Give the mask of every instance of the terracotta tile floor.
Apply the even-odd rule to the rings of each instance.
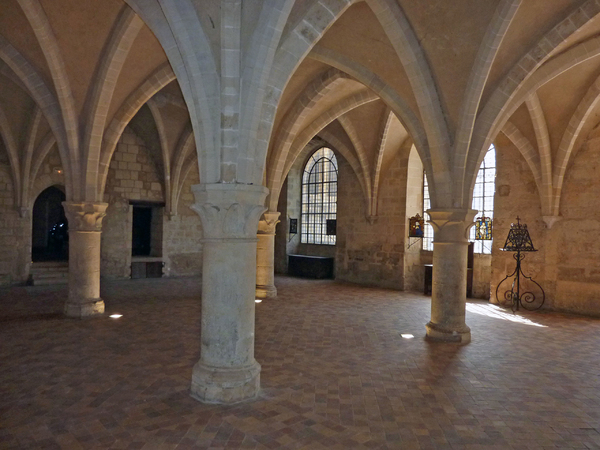
[[[192,400],[188,394],[192,366],[199,357],[200,288],[194,279],[135,280],[102,284],[108,315],[92,320],[67,320],[60,315],[66,288],[35,287],[0,289],[0,448],[231,449],[377,449],[600,449],[600,320],[548,313],[528,313],[521,316],[532,323],[514,322],[521,317],[497,312],[483,301],[469,304],[468,319],[474,341],[465,347],[424,341],[424,325],[429,319],[430,300],[420,295],[319,281],[278,278],[279,298],[257,304],[256,357],[262,365],[262,393],[256,401],[230,406],[207,406]],[[120,320],[107,318],[116,311],[124,315]],[[400,333],[412,333],[415,339],[403,339]]]

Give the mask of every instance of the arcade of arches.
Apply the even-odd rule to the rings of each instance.
[[[538,252],[527,257],[527,269],[546,288],[546,309],[600,315],[600,213],[596,170],[600,160],[600,2],[593,0],[473,0],[416,2],[405,0],[103,0],[3,0],[0,17],[0,284],[25,284],[37,258],[53,258],[36,210],[54,203],[61,192],[68,231],[69,293],[64,313],[75,318],[104,313],[101,279],[131,277],[137,264],[160,264],[164,276],[202,276],[202,354],[193,371],[192,396],[208,402],[233,402],[257,395],[260,367],[254,358],[254,296],[277,296],[273,273],[287,271],[287,253],[335,258],[335,278],[355,283],[404,290],[422,290],[424,264],[433,263],[431,318],[425,329],[429,339],[467,343],[472,339],[465,317],[468,235],[477,211],[470,209],[477,172],[490,145],[496,147],[496,192],[494,202],[494,243],[491,255],[474,255],[473,295],[486,299],[515,262],[500,250],[510,225],[518,215],[527,224]],[[334,245],[302,243],[289,222],[302,216],[301,177],[308,158],[321,147],[332,148],[337,161],[337,234]],[[423,213],[423,173],[427,175],[434,235],[434,251],[424,251],[407,237],[408,217]],[[61,212],[55,210],[43,220],[58,223]],[[53,255],[65,259],[66,243],[62,242]]]

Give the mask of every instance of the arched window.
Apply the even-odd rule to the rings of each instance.
[[[430,220],[429,215],[425,212],[431,208],[430,196],[429,194],[427,177],[424,172],[423,183],[423,216],[426,221],[424,229],[423,239],[422,246],[423,250],[433,251],[433,234],[434,234],[432,225],[428,221]]]
[[[336,157],[331,149],[324,147],[312,154],[305,167],[302,179],[302,204],[301,227],[301,243],[336,245],[335,231],[337,206],[337,178],[338,174]]]
[[[491,145],[479,169],[474,187],[472,209],[479,210],[475,218],[485,217],[493,220],[495,186],[496,164],[495,146]],[[470,232],[470,241],[474,242],[474,253],[491,254],[492,244],[492,240],[480,240],[475,238],[476,229],[473,227]],[[428,222],[424,229],[423,250],[433,250],[433,228]],[[424,177],[423,204],[424,218],[429,221],[429,217],[425,212],[431,207],[427,180],[426,174]]]
[[[493,220],[494,208],[495,181],[496,171],[496,160],[495,147],[491,145],[479,169],[474,187],[473,196],[472,208],[479,211],[475,218],[480,218],[485,217]],[[492,246],[492,240],[476,240],[476,227],[472,227],[470,233],[470,240],[474,242],[474,253],[491,254]]]

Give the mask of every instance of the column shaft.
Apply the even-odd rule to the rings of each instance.
[[[82,318],[104,313],[105,306],[103,301],[100,297],[100,278],[101,226],[107,205],[106,203],[95,203],[89,202],[85,203],[63,202],[69,225],[69,282],[68,297],[64,311],[66,316]]]
[[[274,258],[275,236],[275,228],[279,220],[280,212],[268,212],[263,215],[263,219],[259,221],[257,237],[258,238],[257,249],[257,265],[256,288],[256,298],[272,298],[277,296],[277,290],[274,283]]]
[[[451,209],[447,210],[428,210],[434,230],[433,274],[432,289],[431,320],[426,326],[428,339],[433,340],[456,342],[465,344],[471,341],[470,328],[465,324],[466,306],[466,286],[467,264],[468,233],[475,211],[471,210]]]
[[[255,397],[259,391],[260,379],[260,366],[254,358],[254,320],[256,272],[256,236],[259,217],[265,209],[263,205],[268,190],[262,186],[229,184],[193,185],[196,202],[193,208],[200,216],[203,226],[204,237],[203,256],[201,349],[200,359],[194,367],[192,376],[191,395],[198,400],[210,403],[233,403]]]

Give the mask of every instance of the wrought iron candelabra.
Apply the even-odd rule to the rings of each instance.
[[[521,224],[518,216],[517,219],[517,224],[512,223],[506,242],[502,251],[510,251],[517,252],[512,256],[516,261],[516,267],[514,271],[503,279],[498,285],[496,291],[496,298],[499,304],[505,307],[509,307],[514,311],[518,311],[521,306],[525,309],[532,311],[541,308],[545,300],[545,292],[539,283],[524,274],[521,268],[521,262],[525,257],[524,252],[533,252],[537,251],[534,247],[530,236],[526,224]],[[522,287],[522,283],[526,281],[535,284],[541,292],[541,296],[536,296],[532,290],[527,290],[521,293]],[[507,281],[513,279],[510,288],[505,291],[502,297],[499,297],[499,292],[502,292],[501,286]]]

